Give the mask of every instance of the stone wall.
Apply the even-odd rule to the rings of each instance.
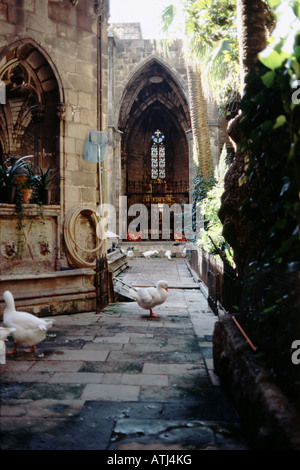
[[[60,214],[59,207],[55,206],[41,206],[34,204],[25,204],[23,210],[22,222],[22,227],[18,227],[13,206],[6,204],[0,204],[1,221],[0,230],[0,275],[23,275],[29,272],[35,272],[56,271],[56,260],[60,258],[60,246],[59,242],[60,232]]]
[[[84,205],[95,208],[99,199],[97,163],[86,162],[83,157],[84,145],[90,130],[107,130],[107,34],[108,0],[82,0],[78,2],[72,2],[68,0],[3,0],[0,5],[0,78],[5,80],[8,98],[13,89],[10,82],[11,68],[21,64],[28,77],[28,84],[21,85],[19,95],[25,96],[26,86],[34,87],[34,99],[44,107],[47,116],[49,108],[54,110],[50,117],[39,125],[39,144],[37,149],[33,137],[33,127],[28,117],[30,102],[23,101],[23,109],[27,109],[26,115],[20,113],[21,105],[17,108],[10,106],[13,101],[8,99],[6,105],[0,106],[1,123],[0,136],[1,147],[5,156],[16,154],[20,156],[35,152],[35,162],[41,165],[56,164],[60,171],[61,181],[54,201],[60,209],[60,228],[62,229],[65,216],[72,207]],[[62,231],[57,238],[58,248],[56,252],[64,253]],[[7,127],[8,107],[13,118]],[[16,147],[12,138],[14,132],[19,140]],[[54,128],[54,120],[58,120]]]
[[[0,105],[0,153],[5,157],[13,155],[20,156],[34,154],[34,164],[46,167],[53,163],[59,170],[61,178],[53,193],[52,204],[45,207],[43,224],[40,224],[40,209],[34,204],[24,204],[26,226],[25,231],[27,236],[21,261],[12,249],[17,245],[18,234],[16,230],[17,218],[14,204],[0,204],[1,229],[0,234],[0,261],[3,267],[0,282],[0,298],[4,289],[19,285],[25,289],[24,293],[16,292],[16,298],[19,307],[26,306],[26,293],[31,292],[34,313],[38,313],[39,308],[51,311],[51,298],[56,305],[55,315],[64,310],[64,298],[67,313],[93,309],[95,305],[95,290],[91,273],[80,272],[64,273],[55,270],[71,267],[65,255],[67,251],[64,236],[64,225],[66,217],[72,209],[85,207],[96,209],[99,198],[98,164],[85,161],[83,157],[84,145],[90,130],[108,130],[107,113],[107,65],[108,55],[107,27],[109,0],[82,0],[75,2],[68,0],[0,0],[0,78],[6,85],[6,103]],[[80,233],[84,231],[84,223],[88,228],[88,235],[83,237],[87,243],[90,238],[90,224],[80,219]],[[61,283],[67,285],[66,289],[58,289]],[[42,247],[40,242],[42,236],[46,240]],[[38,231],[43,228],[43,234]]]
[[[219,376],[222,388],[230,395],[238,411],[244,429],[249,438],[252,448],[258,450],[300,450],[300,416],[276,383],[276,377],[269,371],[264,369],[260,366],[248,344],[235,325],[230,314],[221,317],[220,321],[216,322],[213,339],[213,352],[215,373]]]

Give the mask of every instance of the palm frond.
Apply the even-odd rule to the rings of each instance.
[[[173,22],[176,15],[176,10],[177,12],[175,5],[171,4],[163,9],[162,16],[162,30],[164,33],[168,33],[169,30],[171,25]]]

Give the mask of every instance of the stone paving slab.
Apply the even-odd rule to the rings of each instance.
[[[188,280],[189,287],[182,289],[176,287],[181,277],[188,278],[188,270],[184,259],[169,262],[163,259],[146,261],[139,259],[133,261],[125,276],[138,275],[141,269],[150,281],[160,271],[173,280],[174,288],[169,289],[168,300],[156,309],[160,318],[152,319],[134,302],[120,302],[109,306],[98,315],[94,312],[58,316],[47,338],[39,345],[35,353],[25,353],[21,348],[18,354],[7,358],[6,365],[0,366],[1,378],[1,407],[0,411],[1,429],[0,435],[1,449],[114,450],[161,448],[168,449],[247,449],[239,427],[239,419],[232,405],[219,388],[218,379],[214,374],[212,360],[212,342],[213,325],[217,319],[208,306],[207,302],[191,276]],[[10,338],[6,344],[7,350],[13,346]]]
[[[160,279],[165,279],[166,277],[169,284],[169,288],[195,288],[195,283],[189,271],[186,259],[179,259],[175,258],[170,261],[166,259],[156,258],[154,257],[150,259],[137,258],[129,262],[130,266],[133,266],[131,270],[123,273],[120,277],[126,282],[137,287],[154,285]]]

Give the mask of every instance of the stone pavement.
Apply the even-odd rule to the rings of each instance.
[[[38,345],[36,353],[25,353],[21,348],[18,355],[7,357],[6,364],[1,366],[1,449],[18,450],[176,450],[246,450],[247,446],[239,426],[239,419],[231,403],[220,389],[212,364],[212,339],[213,327],[216,319],[189,270],[185,259],[154,259],[150,260],[136,259],[129,262],[129,269],[122,274],[123,280],[137,286],[152,285],[161,278],[167,279],[170,287],[167,301],[154,310],[160,317],[154,320],[134,302],[121,302],[110,305],[98,315],[93,312],[59,316],[45,341]],[[11,339],[6,344],[8,351],[12,345]]]

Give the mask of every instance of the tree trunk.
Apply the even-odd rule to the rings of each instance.
[[[258,53],[262,51],[266,46],[265,19],[265,15],[264,2],[261,0],[237,0],[236,4],[238,25],[239,47],[240,64],[241,74],[241,89],[243,89],[245,76],[250,68],[254,65],[257,59]]]
[[[193,137],[193,153],[194,161],[196,165],[198,173],[200,176],[207,180],[213,175],[213,163],[210,140],[207,113],[207,105],[204,96],[202,85],[200,66],[198,65],[189,63],[187,65],[188,85],[190,101],[191,120]]]
[[[219,215],[223,225],[223,235],[232,247],[234,251],[234,260],[241,275],[248,262],[257,250],[256,241],[249,239],[248,228],[245,222],[241,220],[240,213],[240,208],[245,198],[248,194],[248,189],[247,185],[240,185],[240,180],[245,172],[245,157],[248,152],[237,152],[233,161],[226,175],[224,192],[222,196],[222,202]],[[258,55],[266,46],[265,26],[264,5],[262,0],[237,0],[237,11],[241,76],[241,96],[243,93],[245,77],[249,69],[254,66]],[[239,122],[242,114],[238,114],[235,118],[230,121],[227,128],[227,132],[234,145],[235,150],[237,150],[240,137],[239,130]]]

